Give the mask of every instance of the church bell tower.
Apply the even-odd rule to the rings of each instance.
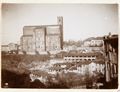
[[[61,36],[60,34],[61,40],[61,49],[63,49],[63,17],[62,16],[58,16],[57,18],[57,22],[59,26],[60,24],[60,30]]]
[[[58,16],[57,19],[57,21],[58,25],[62,25],[63,27],[63,17],[62,16]]]

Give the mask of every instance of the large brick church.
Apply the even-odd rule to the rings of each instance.
[[[63,17],[59,16],[61,17],[57,17],[57,24],[55,25],[48,25],[32,26],[24,26],[23,30],[23,34],[21,38],[21,50],[26,52],[28,53],[32,53],[36,52],[36,51],[40,53],[40,52],[51,51],[58,51],[63,49]]]

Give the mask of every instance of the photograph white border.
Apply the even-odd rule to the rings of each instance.
[[[41,3],[39,4],[46,3],[62,3],[60,4],[64,3],[62,4],[67,3],[73,3],[88,4],[118,4],[118,12],[119,18],[118,18],[119,20],[118,21],[120,22],[120,0],[2,0],[1,4],[0,5],[0,10],[1,8],[0,13],[0,43],[1,45],[1,39],[2,41],[1,37],[2,27],[2,16],[1,12],[2,8],[1,9],[2,3],[26,3],[24,4],[31,3]],[[120,81],[120,68],[118,65],[118,89],[28,89],[20,88],[22,89],[18,88],[17,89],[15,88],[10,88],[4,89],[6,88],[0,88],[0,91],[3,92],[9,92],[7,91],[12,92],[27,92],[25,91],[30,92],[34,92],[32,91],[37,92],[120,92],[120,85],[119,87]],[[1,80],[1,70],[0,72],[0,82]],[[119,27],[119,35],[120,33],[120,26]],[[1,59],[0,60],[0,66],[1,64]],[[119,47],[120,45],[120,40],[119,42]],[[0,50],[1,50],[1,46],[0,45]],[[119,56],[120,59],[120,54]],[[120,66],[120,61],[119,64]],[[0,85],[1,87],[1,82]],[[120,25],[120,23],[118,24]],[[120,53],[120,49],[119,52]],[[1,69],[1,65],[0,67]],[[1,54],[0,56],[1,57]]]

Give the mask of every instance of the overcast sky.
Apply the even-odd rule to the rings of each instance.
[[[64,40],[84,40],[85,38],[92,37],[108,35],[109,31],[110,32],[113,34],[117,34],[118,32],[118,7],[117,5],[113,5],[107,4],[109,5],[103,4],[3,4],[2,7],[2,44],[7,44],[11,42],[15,43],[19,41],[20,41],[20,37],[22,36],[23,30],[23,26],[30,25],[46,25],[57,24],[57,16],[63,16],[63,22],[64,30],[63,28],[64,34]]]

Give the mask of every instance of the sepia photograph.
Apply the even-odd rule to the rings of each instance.
[[[118,4],[82,4],[78,3],[74,4],[46,4],[42,4],[9,3],[2,3],[1,8],[2,12],[1,13],[2,17],[1,46],[1,88],[5,89],[9,88],[13,88],[42,89],[118,89],[118,71],[118,37]]]

